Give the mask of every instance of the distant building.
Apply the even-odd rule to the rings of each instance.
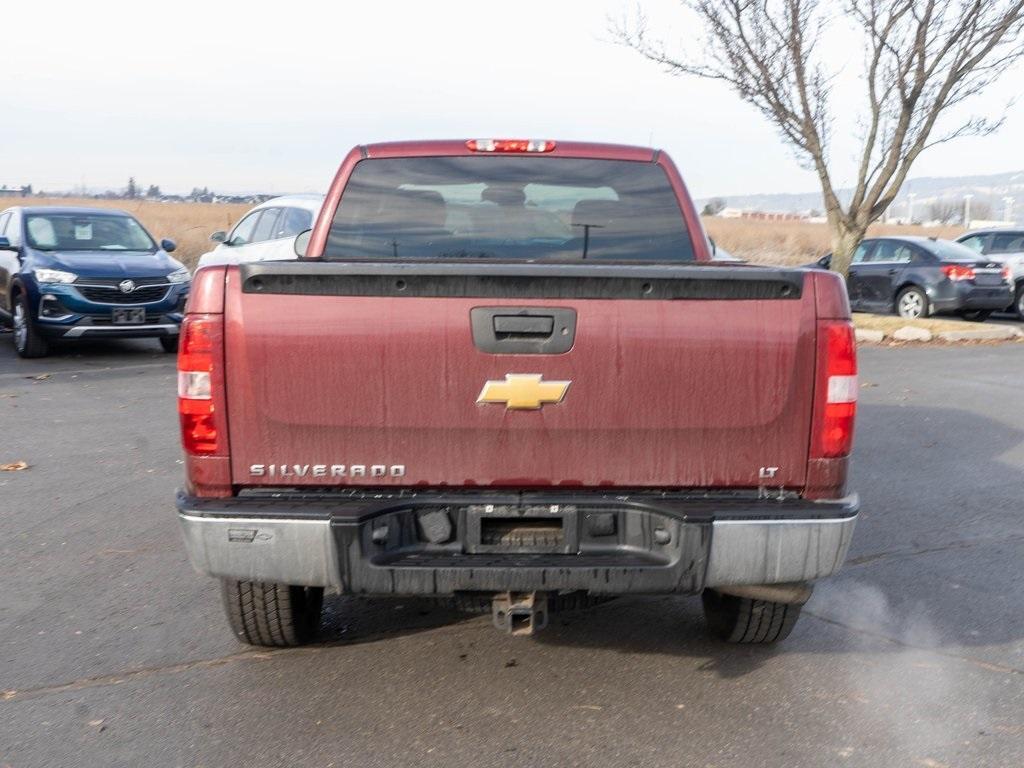
[[[212,197],[211,202],[221,203],[256,205],[273,198],[276,195],[258,194],[252,194],[250,195],[218,195]]]
[[[32,196],[32,189],[31,185],[14,186],[0,185],[0,198],[20,198]]]
[[[764,211],[726,207],[717,215],[721,218],[746,219],[764,221],[806,221],[810,216],[810,212],[774,211]]]
[[[1003,227],[1012,227],[1016,225],[1014,221],[982,219],[972,219],[967,226],[968,229],[993,229]]]

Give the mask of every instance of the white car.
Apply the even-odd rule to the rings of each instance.
[[[198,261],[197,268],[213,265],[234,264],[245,262],[273,260],[287,260],[296,258],[294,246],[296,236],[313,226],[324,200],[324,195],[304,194],[277,197],[260,204],[248,212],[234,227],[229,234],[222,231],[214,232],[209,239],[219,244],[213,250],[202,255]]]
[[[737,263],[747,263],[742,259],[738,258],[728,251],[712,241],[713,246],[712,261],[714,262]]]

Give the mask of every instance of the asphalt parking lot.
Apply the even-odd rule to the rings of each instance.
[[[845,572],[819,587],[790,640],[773,649],[724,646],[705,638],[698,599],[629,598],[553,619],[553,626],[533,639],[511,639],[490,628],[489,619],[450,613],[428,602],[329,599],[322,643],[299,650],[267,651],[242,647],[229,635],[213,582],[190,571],[180,541],[171,498],[181,476],[174,398],[174,361],[152,341],[125,342],[67,350],[37,362],[15,359],[8,335],[0,335],[0,463],[24,459],[31,467],[0,477],[0,766],[730,766],[1018,766],[1024,764],[1024,456],[1024,345],[862,349],[862,398],[852,486],[862,495],[862,515]]]

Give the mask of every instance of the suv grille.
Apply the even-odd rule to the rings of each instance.
[[[107,278],[99,278],[87,276],[77,278],[74,283],[89,286],[108,286],[116,288],[124,279],[130,279],[135,283],[137,287],[157,285],[166,286],[168,283],[166,276],[148,277],[137,277],[127,278],[123,277]]]
[[[112,304],[135,304],[157,302],[164,298],[170,288],[165,284],[152,286],[140,287],[129,293],[122,293],[118,287],[82,286],[76,286],[81,294],[88,300],[94,302]]]

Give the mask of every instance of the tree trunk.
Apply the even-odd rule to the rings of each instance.
[[[832,225],[832,255],[830,269],[846,277],[848,272],[851,261],[856,250],[866,234],[866,228],[851,228],[840,222]]]

